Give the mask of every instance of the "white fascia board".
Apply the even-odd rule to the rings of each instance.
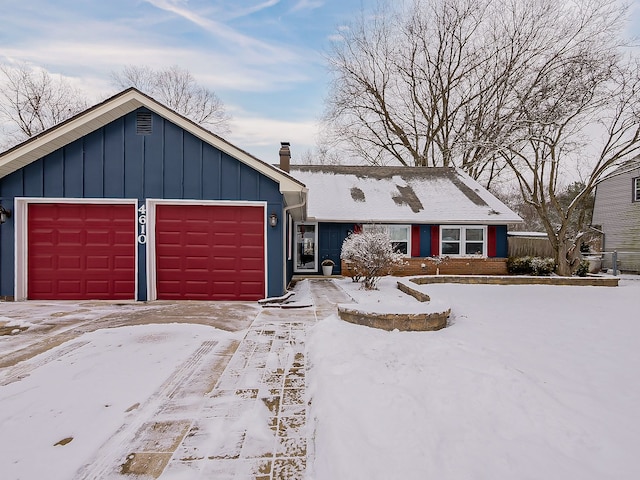
[[[144,105],[135,95],[133,91],[114,98],[101,105],[87,110],[83,113],[26,141],[22,144],[9,150],[5,155],[0,155],[0,178],[5,176],[92,132],[100,128],[114,120]]]
[[[89,109],[11,149],[4,155],[0,155],[0,178],[5,176],[54,151],[141,107],[145,107],[184,129],[198,138],[226,153],[278,183],[280,192],[301,192],[305,189],[303,184],[280,170],[254,157],[193,122],[138,91],[134,89],[130,89],[96,106]]]

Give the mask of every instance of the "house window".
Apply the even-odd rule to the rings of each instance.
[[[640,202],[640,177],[638,177],[633,180],[633,198],[635,202]]]
[[[409,256],[411,251],[411,225],[390,225],[366,224],[363,227],[364,231],[372,231],[377,229],[381,229],[389,235],[394,251],[404,254],[405,256]]]
[[[441,226],[441,247],[440,249],[441,255],[458,256],[466,256],[477,255],[486,256],[486,244],[487,232],[486,227],[478,226]]]

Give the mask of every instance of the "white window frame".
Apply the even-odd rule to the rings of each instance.
[[[462,257],[487,257],[487,241],[488,229],[486,225],[440,225],[439,240],[440,240],[439,251],[441,256]],[[474,241],[467,242],[466,235],[466,230],[476,230],[481,229],[483,232],[483,242],[482,254],[466,254],[466,243],[479,243]],[[460,230],[460,238],[458,242],[460,246],[458,254],[444,253],[443,250],[443,243],[454,243],[451,241],[443,241],[443,231],[446,229],[456,229]]]
[[[406,240],[407,246],[407,252],[404,256],[408,258],[411,257],[411,251],[412,246],[411,242],[412,238],[412,225],[408,224],[363,224],[363,231],[370,231],[374,230],[378,228],[383,229],[391,238],[390,229],[391,228],[405,229],[407,234]],[[394,243],[393,239],[391,243]]]
[[[640,202],[640,177],[637,177],[633,179],[633,201],[636,202]]]
[[[294,251],[293,260],[294,273],[309,273],[311,272],[316,273],[318,270],[318,222],[294,222],[293,239],[293,247]],[[307,268],[302,268],[298,267],[298,259],[299,255],[298,248],[298,240],[297,236],[298,232],[298,227],[302,225],[314,227],[314,262],[313,267]]]

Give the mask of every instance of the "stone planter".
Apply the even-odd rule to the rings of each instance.
[[[333,267],[332,265],[323,265],[322,267],[323,275],[326,276],[330,276],[332,275]]]

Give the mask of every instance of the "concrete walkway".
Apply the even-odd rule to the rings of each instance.
[[[254,321],[211,392],[206,396],[201,411],[176,449],[162,475],[168,478],[196,478],[273,480],[280,479],[302,479],[313,455],[312,430],[307,426],[306,359],[305,346],[308,330],[319,320],[336,312],[336,304],[351,300],[330,280],[308,280],[313,306],[304,308],[265,308]]]

